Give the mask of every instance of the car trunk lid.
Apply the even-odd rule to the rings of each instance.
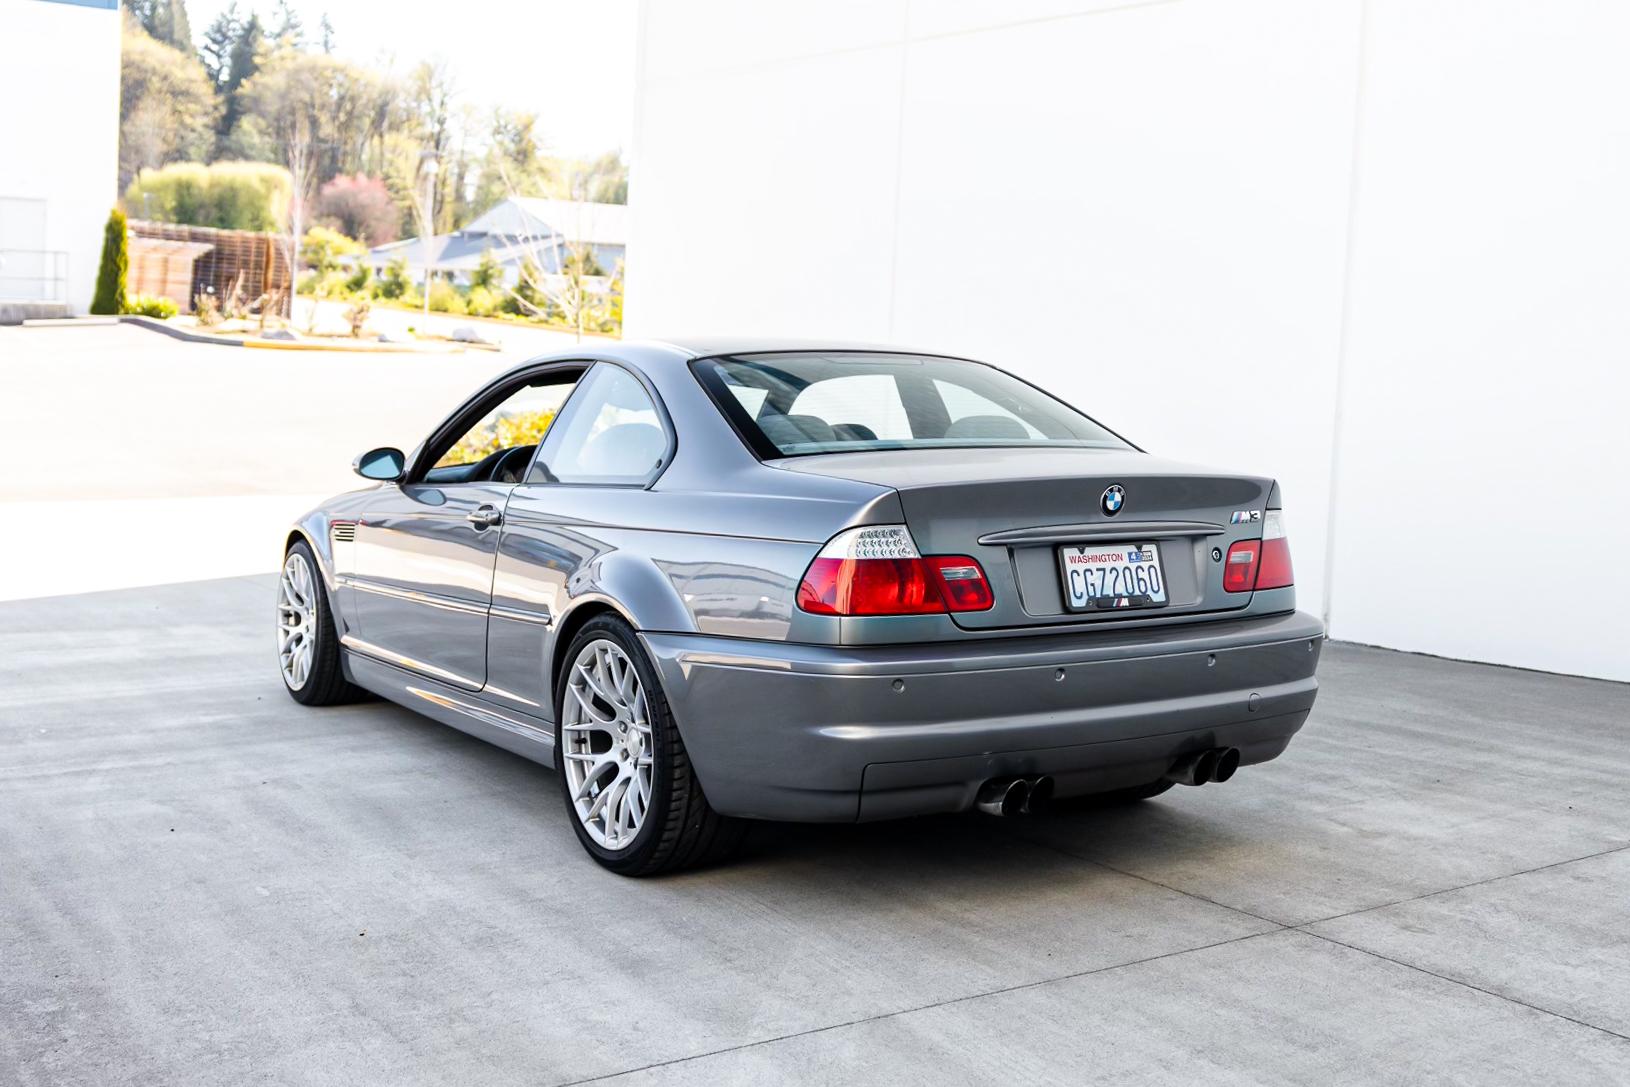
[[[1233,541],[1261,536],[1260,519],[1273,485],[1270,479],[1209,470],[1131,451],[1048,447],[904,450],[795,457],[771,462],[786,470],[862,481],[893,488],[899,493],[908,528],[923,555],[971,555],[982,564],[996,597],[988,611],[952,613],[955,623],[970,630],[1156,620],[1177,615],[1220,616],[1246,606],[1252,594],[1224,591],[1222,558]],[[1104,583],[1093,583],[1084,608],[1071,607],[1061,549],[1068,548],[1075,561],[1101,560],[1131,547],[1136,560],[1157,553],[1166,602],[1146,607],[1139,595],[1095,594]],[[1103,499],[1109,488],[1120,488],[1118,507],[1109,512]]]

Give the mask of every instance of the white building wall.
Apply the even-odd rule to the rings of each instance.
[[[66,253],[66,297],[73,312],[86,312],[93,293],[106,217],[116,201],[120,49],[120,14],[109,0],[0,0],[0,133],[0,199],[14,213],[0,222],[0,249],[37,248]],[[20,257],[11,261],[13,270],[34,274]],[[43,230],[37,226],[37,201],[43,201]]]
[[[1371,9],[1337,489],[1333,613],[1336,636],[1437,654],[1630,680],[1630,113],[1630,5],[1573,0],[1536,4],[1463,5],[1441,0],[1390,0]],[[1433,587],[1411,607],[1396,607],[1397,587],[1417,577]],[[1536,562],[1577,572],[1565,580],[1529,574]]]
[[[1616,557],[1630,538],[1625,366],[1630,150],[1623,110],[1630,70],[1611,59],[1630,28],[1630,9],[1587,3],[1471,6],[1451,0],[1046,0],[998,5],[929,0],[777,6],[722,0],[650,0],[643,9],[627,311],[630,334],[714,332],[816,335],[901,342],[986,357],[1051,387],[1155,452],[1275,475],[1285,488],[1302,606],[1327,612],[1334,636],[1456,656],[1630,680],[1630,563]],[[1514,554],[1534,546],[1580,554],[1587,580],[1557,598],[1510,580]]]

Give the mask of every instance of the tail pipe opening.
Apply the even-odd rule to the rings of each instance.
[[[975,805],[979,811],[996,816],[1014,816],[1024,811],[1030,794],[1030,784],[1022,778],[993,778],[980,786]]]
[[[1054,782],[1050,775],[1027,779],[1028,792],[1021,810],[1026,815],[1036,814],[1046,809],[1050,804],[1054,790]]]
[[[1184,756],[1176,761],[1163,777],[1168,780],[1185,785],[1198,786],[1214,782],[1218,783],[1225,782],[1233,776],[1240,764],[1240,754],[1236,747],[1210,749]]]
[[[1046,808],[1050,802],[1054,791],[1054,780],[1046,775],[1030,778],[1008,777],[993,778],[980,786],[975,805],[978,810],[996,816],[1034,815]]]

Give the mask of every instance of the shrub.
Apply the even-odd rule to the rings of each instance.
[[[352,338],[359,338],[370,313],[371,306],[365,301],[359,301],[354,303],[345,310],[344,315],[350,326]]]
[[[128,243],[126,219],[123,213],[115,208],[111,212],[104,229],[104,243],[95,291],[89,311],[94,314],[112,315],[124,312],[127,304]]]
[[[605,331],[620,335],[623,321],[623,264],[620,260],[615,266],[609,286],[609,295],[606,301],[604,314],[606,322]]]
[[[470,463],[481,459],[501,449],[537,443],[545,436],[556,414],[551,408],[533,411],[503,412],[490,422],[471,430],[443,456],[443,462]]]
[[[377,289],[379,296],[386,299],[399,300],[409,293],[411,285],[407,278],[405,258],[398,257],[387,264],[384,273],[377,282]]]
[[[244,287],[245,273],[241,271],[234,279],[224,297],[220,299],[219,306],[222,317],[226,319],[244,319],[250,315],[251,304],[246,295]]]
[[[201,327],[210,327],[220,323],[222,319],[220,302],[213,293],[205,292],[200,292],[194,301],[194,313],[197,324]]]
[[[432,280],[429,292],[429,308],[434,312],[441,312],[462,315],[467,312],[464,297],[450,284],[443,280]]]
[[[223,161],[206,165],[195,162],[175,162],[156,170],[144,168],[125,192],[124,205],[129,211],[154,220],[217,228],[264,231],[277,229],[286,209],[292,189],[289,171],[272,163]]]
[[[345,290],[353,295],[367,293],[372,275],[371,267],[365,263],[359,263],[355,270],[345,280]]]
[[[314,268],[301,274],[298,284],[298,293],[320,299],[341,298],[349,297],[350,292],[347,286],[351,277],[345,270],[336,268],[321,272]]]
[[[153,318],[166,319],[176,316],[178,312],[177,303],[167,297],[138,295],[128,301],[124,312]]]
[[[347,298],[351,296],[349,285],[353,274],[342,268],[337,268],[324,273],[320,288],[326,298]]]
[[[486,286],[477,285],[471,287],[466,300],[466,311],[470,316],[487,317],[492,316],[498,309],[499,301]]]
[[[340,268],[339,258],[364,253],[364,247],[359,243],[335,230],[319,225],[308,230],[303,239],[301,249],[301,262],[307,266],[323,273]]]
[[[479,287],[490,290],[502,286],[503,272],[491,249],[483,251],[477,267],[470,275],[470,284],[472,288]]]
[[[322,186],[315,201],[317,217],[333,224],[342,233],[363,240],[370,246],[377,246],[398,240],[401,212],[392,199],[385,182],[359,173],[354,176],[338,175]]]

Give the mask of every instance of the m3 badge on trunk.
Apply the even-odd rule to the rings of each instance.
[[[1125,503],[1125,493],[1122,485],[1111,485],[1102,492],[1100,503],[1101,508],[1106,515],[1112,516],[1118,513]]]

